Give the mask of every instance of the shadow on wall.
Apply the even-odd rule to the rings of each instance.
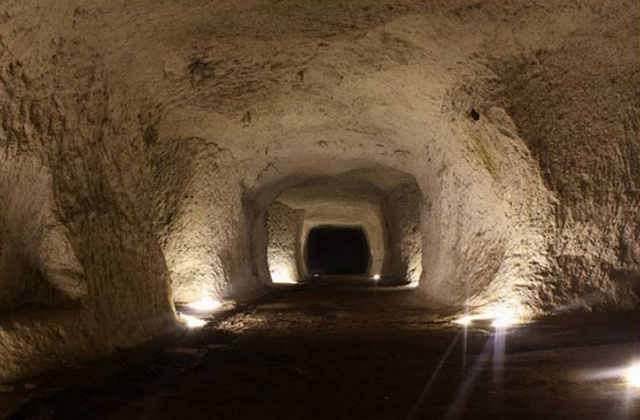
[[[3,171],[0,175],[0,286],[0,313],[28,312],[38,310],[64,309],[79,308],[80,302],[86,294],[86,286],[84,282],[84,272],[73,251],[66,231],[55,215],[50,173],[34,158],[13,156],[4,162]]]
[[[422,271],[422,244],[420,214],[422,195],[414,178],[408,174],[388,167],[374,166],[354,170],[333,176],[308,177],[301,182],[283,187],[267,207],[264,220],[266,237],[263,243],[254,244],[254,255],[258,256],[257,269],[266,284],[293,284],[307,282],[320,272],[309,267],[309,238],[311,233],[322,227],[360,230],[366,239],[369,254],[365,269],[360,275],[367,278],[380,277],[380,284],[391,285],[417,285]],[[334,270],[325,274],[341,274]],[[347,262],[333,261],[338,265]],[[349,249],[342,253],[347,257]]]

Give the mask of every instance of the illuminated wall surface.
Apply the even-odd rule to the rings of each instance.
[[[500,319],[555,311],[637,309],[640,286],[640,154],[637,35],[628,14],[633,1],[568,3],[562,7],[540,0],[531,8],[517,2],[488,2],[482,7],[468,7],[466,2],[405,2],[395,8],[376,1],[366,8],[334,2],[172,2],[54,1],[1,1],[0,7],[0,376],[11,381],[70,358],[91,358],[142,342],[176,327],[174,302],[212,305],[257,295],[268,286],[306,281],[305,239],[315,225],[357,226],[365,232],[371,252],[367,274],[389,285],[413,287],[413,298],[427,310],[472,308],[475,313],[500,313]]]

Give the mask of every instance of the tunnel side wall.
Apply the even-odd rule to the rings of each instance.
[[[159,241],[169,270],[174,300],[184,303],[200,300],[205,295],[216,299],[237,298],[249,295],[258,287],[258,281],[251,271],[250,243],[246,236],[247,225],[240,209],[242,205],[241,167],[230,150],[221,148],[214,140],[197,137],[164,139],[154,149],[155,206],[156,214],[155,223]]]
[[[640,16],[636,15],[620,19],[613,25],[596,20],[591,28],[602,35],[585,39],[569,38],[561,48],[533,48],[516,56],[495,58],[489,65],[502,82],[502,88],[495,96],[505,103],[505,107],[540,168],[545,185],[559,199],[554,205],[554,230],[550,237],[549,254],[552,264],[549,275],[555,285],[553,298],[543,292],[538,295],[540,304],[566,310],[592,308],[637,308],[640,286],[640,101],[637,57],[640,39],[637,29],[640,22]],[[635,53],[635,63],[628,58]]]
[[[86,40],[81,29],[72,31],[73,9],[62,4],[37,10],[32,3],[3,4],[0,31],[0,167],[1,220],[4,237],[1,285],[23,285],[32,280],[24,267],[39,271],[39,280],[75,299],[78,306],[74,309],[31,312],[9,310],[0,314],[0,379],[10,381],[63,362],[108,354],[117,346],[126,347],[145,341],[174,327],[174,315],[171,303],[167,268],[153,228],[153,185],[145,137],[146,116],[157,115],[158,110],[149,107],[142,89],[130,85],[109,72],[100,52]]]
[[[268,259],[269,271],[272,283],[293,283],[303,281],[304,277],[299,270],[298,249],[304,214],[304,210],[293,209],[283,204],[277,202],[269,206],[267,218],[268,242]]]
[[[2,258],[0,262],[0,280],[3,286],[0,291],[0,312],[7,312],[24,308],[43,309],[61,306],[77,305],[85,297],[87,292],[83,269],[76,257],[68,238],[68,233],[63,225],[58,220],[54,212],[56,204],[52,194],[51,174],[38,160],[26,155],[17,156],[7,154],[3,169],[0,173],[0,225],[5,233],[6,246],[2,250]]]
[[[422,261],[423,255],[422,244],[423,240],[422,235],[421,215],[423,199],[418,184],[403,184],[390,192],[385,204],[387,216],[386,220],[389,225],[390,241],[390,249],[394,255],[393,259],[395,262],[392,277],[397,278],[399,283],[405,283],[417,286],[422,274]]]

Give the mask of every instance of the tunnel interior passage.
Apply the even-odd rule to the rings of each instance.
[[[298,283],[311,281],[318,276],[355,276],[359,278],[379,280],[378,285],[417,284],[422,272],[422,233],[420,216],[421,192],[414,178],[407,174],[387,167],[376,166],[357,169],[331,176],[308,177],[301,182],[282,188],[267,207],[265,253],[268,271],[266,284]]]
[[[370,248],[365,233],[361,228],[351,227],[318,226],[312,229],[308,235],[306,250],[306,263],[309,274],[314,275],[366,275],[369,269]]]

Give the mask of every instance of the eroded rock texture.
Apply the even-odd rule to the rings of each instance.
[[[280,203],[274,203],[269,207],[267,217],[268,240],[267,249],[267,263],[269,267],[269,274],[270,280],[274,283],[295,283],[300,281],[303,277],[302,270],[299,259],[297,257],[300,245],[300,233],[304,219],[303,211],[296,209]]]
[[[173,301],[187,302],[204,296],[239,299],[272,282],[267,263],[269,206],[287,189],[350,173],[382,192],[388,245],[399,264],[389,271],[417,285],[414,299],[429,308],[489,307],[498,304],[532,312],[577,309],[615,309],[637,307],[640,284],[639,143],[638,3],[634,0],[610,2],[579,0],[554,4],[544,1],[209,2],[9,1],[0,3],[0,374],[10,380],[65,360],[105,353],[117,346],[133,345],[174,326]]]

